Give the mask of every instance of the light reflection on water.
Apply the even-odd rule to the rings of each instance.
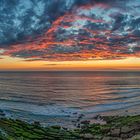
[[[122,111],[122,112],[127,110],[127,113],[140,113],[139,106],[140,108],[140,72],[8,72],[0,72],[0,108],[4,110],[8,113],[14,116],[27,119],[28,118],[32,118],[46,120],[46,117],[50,119],[54,117],[57,123],[57,117],[59,117],[59,121],[61,121],[65,118],[70,116],[74,119],[74,115],[82,113],[91,115],[104,113],[108,114],[115,113]]]

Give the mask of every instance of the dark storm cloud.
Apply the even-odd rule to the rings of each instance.
[[[113,3],[119,2],[115,1],[113,2],[110,0],[105,0],[107,1],[101,0],[95,0],[97,1],[91,0],[24,0],[26,1],[20,0],[1,0],[0,3],[1,6],[0,11],[0,30],[1,28],[0,37],[0,44],[3,45],[7,45],[25,40],[30,36],[34,37],[40,34],[45,30],[45,31],[49,28],[50,28],[53,21],[60,16],[61,16],[71,9],[73,6],[77,6],[86,4],[90,3],[101,2],[105,3],[107,2],[112,4]]]
[[[13,57],[31,58],[33,60],[43,59],[44,60],[58,59],[63,60],[72,60],[101,58],[106,59],[115,59],[122,58],[133,55],[134,56],[138,56],[140,46],[138,42],[140,38],[140,13],[139,11],[140,1],[136,0],[131,1],[129,0],[23,0],[1,0],[0,3],[1,7],[0,8],[0,54],[9,55]]]
[[[23,0],[1,0],[0,3],[1,7],[0,8],[0,44],[3,45],[8,45],[13,44],[17,42],[21,42],[26,40],[26,39],[30,37],[34,38],[40,34],[45,30],[46,31],[51,25],[54,20],[58,17],[62,15],[70,9],[74,3],[72,1],[68,0]]]

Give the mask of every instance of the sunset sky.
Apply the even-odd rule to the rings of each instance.
[[[7,0],[0,1],[1,6],[0,11],[0,70],[113,70],[119,69],[136,70],[140,70],[140,1],[138,0],[66,0],[13,0],[15,1]]]

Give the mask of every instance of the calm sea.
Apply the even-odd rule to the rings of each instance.
[[[100,72],[0,72],[0,109],[3,110],[8,117],[12,117],[30,121],[38,120],[44,124],[64,124],[68,125],[81,114],[85,114],[84,118],[91,118],[98,114],[104,115],[125,114],[140,114],[140,72],[116,71],[104,72],[98,71]]]

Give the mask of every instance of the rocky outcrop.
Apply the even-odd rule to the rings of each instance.
[[[32,124],[27,123],[20,120],[16,120],[8,119],[4,118],[0,119],[0,140],[16,140],[20,139],[27,140],[139,140],[138,136],[140,135],[140,116],[135,116],[119,117],[113,116],[115,117],[104,117],[104,119],[107,123],[103,125],[97,124],[90,124],[90,121],[85,121],[81,122],[82,127],[72,130],[71,130],[57,126],[45,127],[47,128],[41,127],[41,126],[39,122],[35,122]]]

